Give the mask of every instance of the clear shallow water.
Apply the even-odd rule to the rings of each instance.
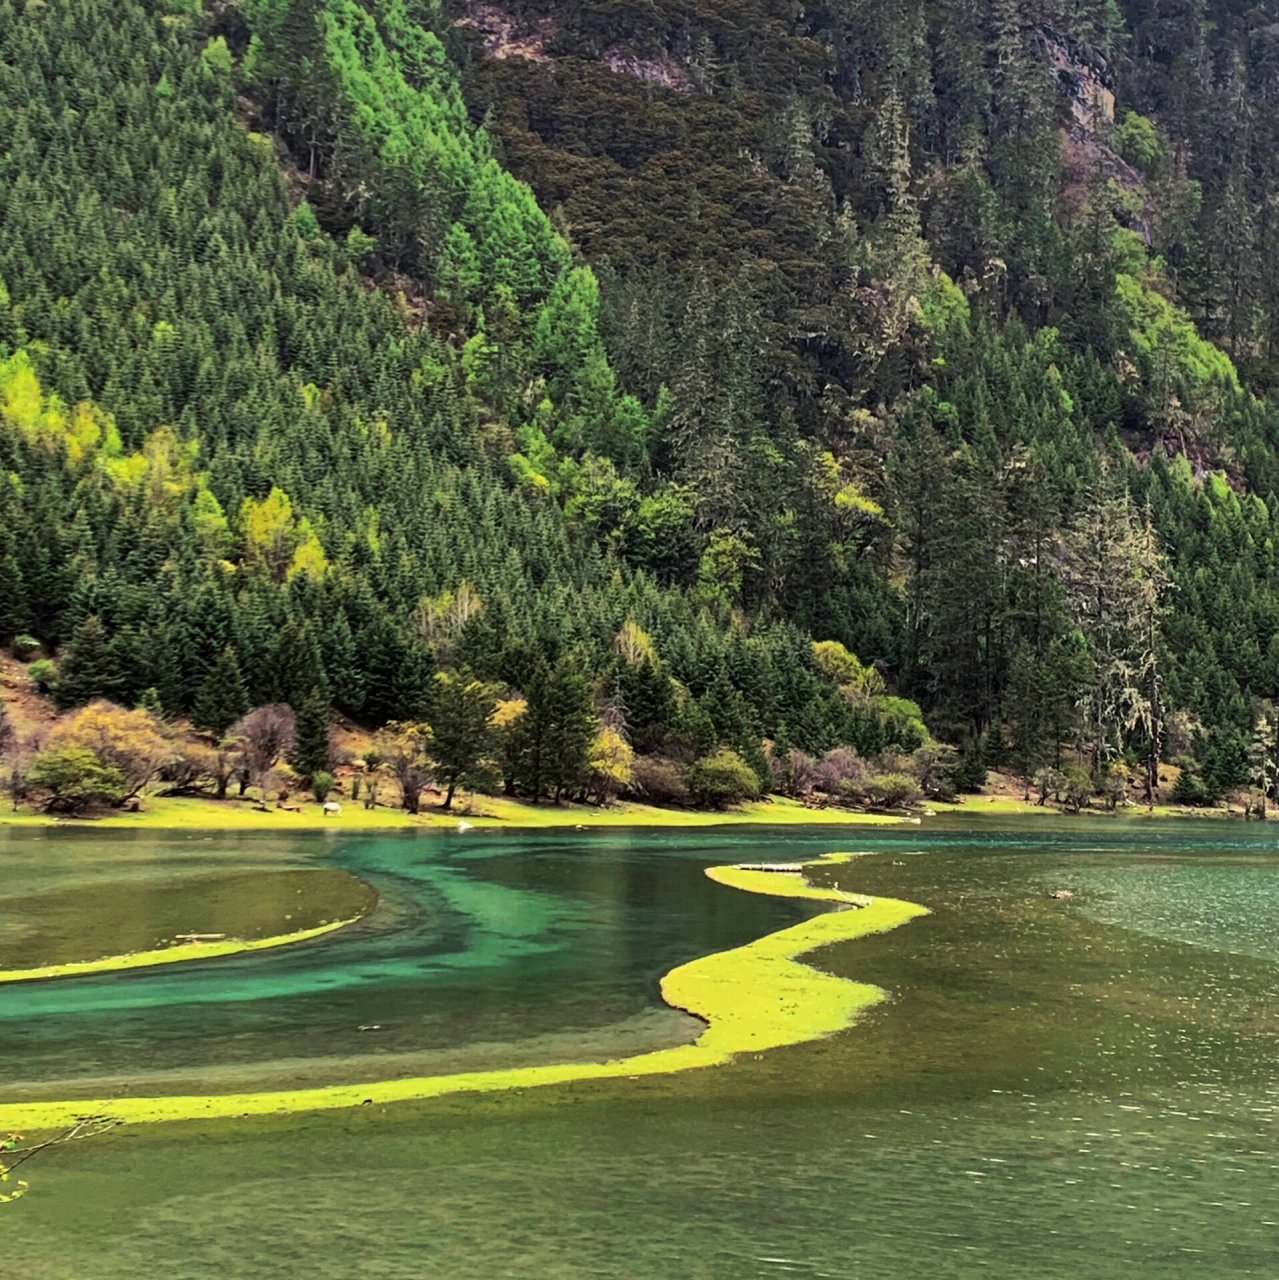
[[[620,833],[219,845],[218,859],[346,866],[378,885],[383,906],[360,932],[279,956],[219,962],[180,974],[50,985],[0,997],[5,1079],[51,1079],[62,1096],[88,1077],[146,1066],[226,1088],[313,1071],[328,1079],[390,1074],[426,1055],[543,1060],[680,1037],[690,1029],[656,1004],[656,979],[675,963],[788,923],[798,908],[716,887],[700,873],[712,861],[809,856],[839,848],[878,851],[822,875],[857,889],[923,901],[935,914],[892,933],[821,952],[820,966],[885,985],[895,998],[835,1039],[688,1075],[235,1124],[137,1128],[33,1160],[31,1194],[0,1216],[0,1237],[39,1277],[194,1276],[564,1277],[945,1276],[1273,1276],[1279,1272],[1279,942],[1271,927],[1279,872],[1273,836],[1248,826],[1031,822],[872,831]],[[109,858],[173,873],[211,845],[152,841],[25,844],[18,838],[0,856],[2,869]],[[375,1048],[354,1022],[393,1023]],[[1056,886],[1075,890],[1071,904],[1047,899]]]

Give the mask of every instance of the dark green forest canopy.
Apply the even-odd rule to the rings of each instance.
[[[919,746],[918,702],[937,734],[1028,772],[1077,748],[1094,763],[1184,753],[1222,787],[1247,781],[1252,729],[1279,685],[1275,373],[1279,256],[1274,251],[1274,39],[1259,10],[1231,5],[845,0],[804,9],[759,3],[475,6],[452,13],[400,0],[243,0],[237,3],[0,0],[0,456],[0,634],[30,633],[61,657],[60,699],[138,702],[151,688],[170,714],[215,704],[232,655],[250,703],[329,704],[368,726],[428,716],[436,668],[465,669],[512,692],[564,686],[568,670],[588,674],[596,707],[612,706],[638,750],[694,758],[727,743],[762,770],[764,739],[811,751]],[[835,640],[862,659],[848,671],[812,643]],[[618,643],[631,622],[652,644]]]

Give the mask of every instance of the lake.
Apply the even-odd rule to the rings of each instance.
[[[3,1255],[40,1280],[113,1280],[117,1277],[641,1278],[810,1276],[1273,1277],[1279,1270],[1279,863],[1269,829],[1223,822],[1070,821],[1047,818],[876,828],[720,829],[280,838],[21,830],[0,837],[0,955],[20,954],[24,937],[135,935],[191,902],[190,931],[239,916],[306,916],[305,869],[338,907],[340,870],[377,890],[377,907],[357,925],[297,947],[124,974],[0,986],[0,1101],[272,1089],[627,1055],[695,1039],[701,1024],[661,1004],[657,981],[676,964],[757,938],[819,908],[720,887],[702,873],[717,862],[802,859],[840,850],[866,855],[812,872],[815,882],[922,903],[933,913],[890,932],[823,949],[812,964],[887,989],[891,998],[839,1036],[704,1070],[273,1118],[133,1126],[44,1153],[26,1164],[30,1193],[0,1210]]]

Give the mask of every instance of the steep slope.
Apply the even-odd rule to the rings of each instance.
[[[350,4],[225,9],[209,16],[91,0],[0,7],[1,116],[10,144],[0,165],[0,419],[4,473],[0,634],[26,633],[63,651],[57,690],[65,705],[102,695],[130,705],[150,689],[169,712],[190,712],[229,646],[252,702],[321,700],[372,725],[426,714],[435,665],[466,666],[512,690],[527,689],[545,663],[602,692],[629,685],[636,731],[655,743],[704,750],[719,740],[739,742],[758,760],[760,737],[787,716],[816,750],[856,736],[868,750],[894,737],[875,713],[851,707],[817,665],[807,638],[784,623],[735,624],[714,562],[697,594],[657,584],[642,570],[695,535],[678,494],[641,490],[604,455],[606,427],[642,441],[646,414],[616,388],[595,328],[596,286],[524,188],[497,166],[463,111],[441,45],[394,3],[370,11]],[[300,28],[319,60],[297,85],[271,70]],[[614,639],[629,619],[641,624],[642,652],[618,658]],[[245,112],[262,112],[280,139],[245,126]],[[307,129],[294,93],[325,113]]]
[[[638,10],[525,2],[456,8],[457,25],[477,46],[468,88],[474,111],[493,117],[508,161],[603,268],[605,330],[615,367],[646,399],[681,383],[705,301],[684,305],[695,288],[734,296],[759,341],[754,428],[774,441],[790,427],[825,446],[890,520],[844,534],[905,596],[904,621],[885,597],[860,591],[841,608],[841,574],[819,560],[818,587],[787,580],[786,608],[880,661],[954,733],[999,727],[999,739],[1037,737],[1018,701],[1048,659],[1080,633],[1092,651],[1067,702],[1098,701],[1101,638],[1082,615],[1073,543],[1100,482],[1150,508],[1173,582],[1163,596],[1162,697],[1184,713],[1179,728],[1141,729],[1152,695],[1131,699],[1119,754],[1146,753],[1151,732],[1188,754],[1200,724],[1230,731],[1200,739],[1200,755],[1234,756],[1221,775],[1243,782],[1242,739],[1279,680],[1272,641],[1276,601],[1270,586],[1277,431],[1274,405],[1272,220],[1263,215],[1275,196],[1271,28],[1260,8],[1069,3],[975,5],[966,0],[790,6],[731,0],[708,8],[675,0]],[[1019,581],[1049,553],[1051,585]],[[768,560],[767,522],[750,523]],[[929,469],[928,494],[917,499],[920,467]],[[795,508],[788,493],[773,518]]]
[[[1271,402],[1269,266],[1245,273],[1221,241],[1265,248],[1269,187],[1259,110],[1243,92],[1268,66],[1265,30],[1242,10],[1211,28],[1191,14],[1199,42],[1108,2],[846,1],[796,12],[767,0],[649,6],[477,5],[452,11],[395,0],[252,0],[214,5],[0,2],[0,120],[11,143],[0,165],[0,449],[8,476],[0,534],[0,630],[62,648],[60,698],[154,699],[176,713],[237,667],[250,700],[336,708],[372,725],[428,715],[435,667],[467,668],[511,691],[610,709],[639,749],[692,758],[727,743],[765,770],[764,739],[812,752],[920,745],[917,699],[979,777],[981,756],[1028,773],[1078,757],[1102,780],[1127,763],[1152,778],[1160,756],[1194,757],[1211,790],[1274,778],[1271,700],[1279,688],[1275,515],[1279,422]]]

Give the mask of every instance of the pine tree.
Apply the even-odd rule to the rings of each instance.
[[[429,720],[435,688],[435,669],[427,650],[421,644],[409,643],[405,648],[400,662],[394,673],[392,687],[393,704],[398,716],[418,720]]]
[[[307,784],[319,773],[328,771],[332,763],[331,722],[331,709],[327,699],[318,688],[307,696],[296,709],[296,738],[290,762]]]
[[[280,633],[272,658],[271,698],[275,701],[286,702],[297,710],[316,691],[322,692],[327,702],[329,691],[321,650],[310,622],[306,620],[288,622]]]
[[[56,701],[63,708],[78,706],[98,698],[114,701],[119,699],[123,685],[105,628],[97,615],[93,614],[84,619],[75,630],[59,667],[55,691]]]
[[[585,781],[591,745],[598,727],[590,681],[582,673],[580,663],[565,657],[553,669],[545,689],[545,702],[542,712],[548,720],[546,739],[547,781],[557,801],[566,794],[582,788]],[[534,711],[530,699],[530,715]]]
[[[222,738],[233,723],[249,711],[249,700],[234,647],[228,644],[223,649],[210,673],[198,692],[192,711],[192,721],[196,727],[209,733],[216,739]]]
[[[457,787],[479,779],[488,772],[485,768],[493,746],[493,718],[496,708],[496,699],[490,687],[464,673],[440,673],[436,678],[431,714],[430,754],[436,766],[436,775],[447,791],[442,808],[450,810]]]
[[[26,582],[17,558],[11,553],[6,553],[0,560],[0,639],[8,640],[25,631],[32,624],[28,605]]]

